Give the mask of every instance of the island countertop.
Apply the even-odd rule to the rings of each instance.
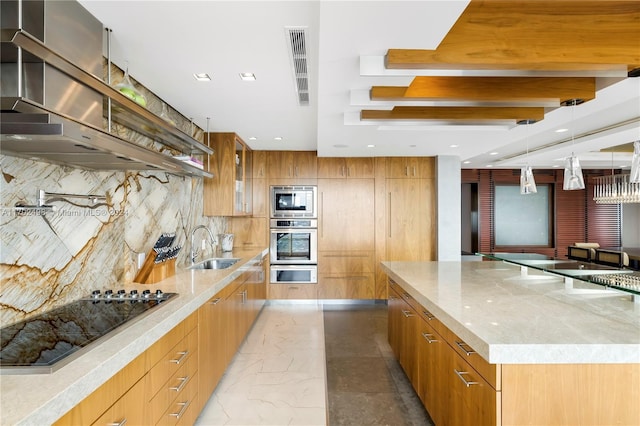
[[[163,306],[155,309],[133,324],[120,327],[81,356],[50,374],[1,374],[0,379],[0,425],[38,425],[51,424],[80,402],[177,325],[196,311],[212,297],[244,272],[261,260],[268,253],[266,249],[234,251],[232,256],[241,260],[235,265],[225,270],[192,270],[178,269],[176,275],[152,285],[134,284],[126,288],[148,289],[153,292],[158,289],[179,294]]]
[[[570,289],[561,278],[535,271],[523,277],[519,267],[499,261],[467,262],[408,262],[386,261],[381,264],[386,273],[419,303],[479,353],[484,359],[493,364],[571,364],[594,363],[640,363],[640,303],[634,303],[630,295],[577,280]]]

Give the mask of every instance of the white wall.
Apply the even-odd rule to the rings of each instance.
[[[622,229],[622,243],[623,247],[640,247],[640,204],[623,204],[622,213],[623,222]]]
[[[461,261],[461,182],[460,159],[458,156],[436,156],[436,165],[437,205],[436,211],[437,213],[437,260],[442,261]]]

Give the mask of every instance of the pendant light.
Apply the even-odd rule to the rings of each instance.
[[[585,188],[584,180],[581,167],[577,156],[572,152],[571,156],[565,159],[564,175],[563,190],[580,190]],[[574,143],[574,129],[575,125],[574,118],[574,112],[575,106],[579,101],[576,99],[572,99],[563,105],[572,105],[572,148]]]
[[[632,159],[630,177],[630,182],[640,184],[640,141],[636,141],[633,143],[634,147],[634,151]]]
[[[528,153],[529,143],[528,138],[526,138],[526,166],[521,168],[520,183],[520,194],[525,195],[537,193],[537,189],[535,181],[532,170],[528,163],[528,159],[529,151]],[[527,125],[535,123],[533,120],[523,120],[517,124],[525,124]]]

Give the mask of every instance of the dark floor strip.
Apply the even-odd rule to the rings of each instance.
[[[410,426],[431,426],[432,422],[422,404],[392,352],[387,340],[387,307],[385,303],[370,304],[324,305],[323,310],[324,318],[328,397],[328,425],[333,426],[375,425]]]

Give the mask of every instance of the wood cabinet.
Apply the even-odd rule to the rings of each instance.
[[[498,425],[500,393],[479,373],[474,369],[466,357],[474,355],[484,362],[472,349],[440,323],[396,283],[389,279],[389,321],[388,338],[395,355],[424,405],[437,426],[444,425],[458,426],[469,425]],[[486,372],[491,370],[488,366]],[[494,368],[494,381],[496,377]]]
[[[318,252],[318,298],[323,299],[375,299],[375,272],[374,252],[370,250],[356,251],[334,250],[327,250]]]
[[[374,158],[368,157],[318,157],[317,164],[318,170],[317,172],[318,178],[375,178]]]
[[[436,239],[435,218],[435,191],[433,179],[397,179],[386,179],[386,227],[385,234],[386,260],[418,261],[423,260],[435,260],[436,250],[435,243]]]
[[[269,284],[269,299],[283,299],[296,300],[317,299],[317,284]]]
[[[418,364],[415,335],[417,335],[418,323],[418,319],[417,315],[413,309],[405,300],[405,296],[400,287],[396,285],[395,287],[390,283],[388,307],[389,305],[388,329],[388,333],[390,345],[395,355],[410,381],[415,385],[418,379]]]
[[[92,424],[99,425],[142,425],[146,424],[148,418],[147,401],[144,392],[144,380],[140,380],[120,398],[104,413]]]
[[[133,425],[165,424],[162,416],[166,413],[170,425],[181,419],[195,421],[194,414],[186,408],[180,413],[168,412],[176,398],[188,396],[180,402],[186,402],[188,406],[198,407],[197,385],[198,381],[197,372],[198,319],[196,314],[192,314],[179,324],[100,387],[53,424],[58,425],[97,424],[120,424],[124,420]],[[183,373],[189,377],[177,392],[169,388],[175,387],[175,380],[184,378]],[[180,368],[187,364],[190,359],[190,367],[188,371]],[[200,410],[194,410],[196,417]],[[179,393],[187,388],[188,392]],[[169,416],[177,413],[179,416]]]
[[[442,425],[446,423],[445,415],[447,411],[448,399],[442,389],[447,389],[448,381],[449,365],[447,355],[448,348],[446,342],[421,314],[418,329],[417,358],[418,366],[417,383],[413,385],[419,397],[436,425]]]
[[[389,343],[431,417],[437,426],[492,425],[569,425],[640,424],[640,406],[630,402],[640,399],[640,364],[490,364],[469,345],[408,294],[399,284],[389,278]],[[409,311],[418,319],[417,328],[404,318],[404,311]],[[411,347],[415,347],[417,370],[411,362]]]
[[[322,299],[375,299],[375,268],[374,264],[375,242],[374,211],[375,183],[374,179],[351,178],[339,178],[337,179],[318,179],[319,205],[318,242],[318,297]]]
[[[175,327],[57,421],[55,425],[123,424],[124,420],[129,425],[193,425],[197,418],[265,303],[266,287],[265,258],[253,265],[196,311]]]
[[[317,159],[315,151],[268,151],[268,174],[270,179],[284,179],[311,178],[317,178]]]
[[[205,136],[205,140],[215,150],[205,165],[206,169],[214,174],[214,178],[205,178],[203,186],[204,198],[204,216],[246,216],[251,214],[252,208],[252,152],[246,144],[234,133],[211,133]]]
[[[435,176],[435,162],[433,157],[388,157],[386,160],[386,178],[420,178],[433,179]]]

